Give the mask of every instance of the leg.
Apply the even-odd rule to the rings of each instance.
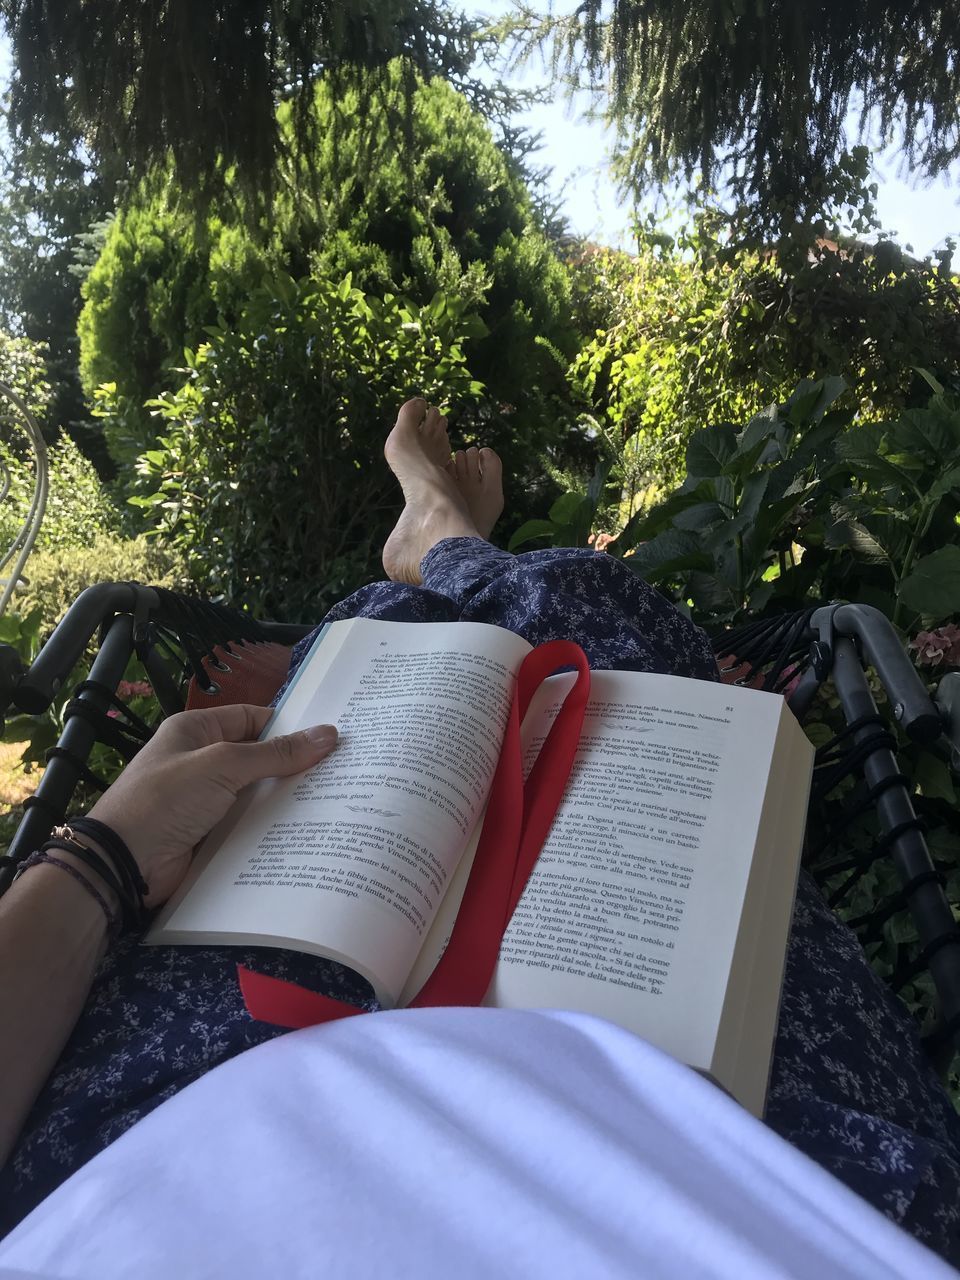
[[[582,646],[593,668],[648,671],[712,680],[717,678],[716,662],[707,635],[621,561],[589,549],[554,549],[515,556],[493,549],[475,551],[476,543],[462,538],[438,543],[423,560],[424,584],[449,596],[462,620],[486,622],[514,631],[535,645],[554,639],[571,639]]]
[[[960,1263],[960,1120],[921,1047],[916,1026],[901,1004],[869,966],[858,941],[827,906],[812,880],[804,874],[800,879],[789,947],[766,1120],[781,1136],[823,1166],[892,1219],[954,1263]]]
[[[398,586],[368,587],[338,607],[327,618],[354,616],[404,616],[412,620],[459,618],[504,626],[536,644],[559,637],[578,641],[595,667],[645,670],[716,679],[716,665],[705,634],[621,562],[589,549],[557,549],[512,556],[486,541],[503,506],[501,464],[494,451],[470,449],[451,459],[445,419],[419,399],[405,403],[384,448],[389,464],[399,479],[407,503],[384,551],[384,565],[393,583],[420,584],[422,592],[398,596]],[[398,603],[408,612],[396,614]]]
[[[383,564],[389,580],[417,585],[421,582],[420,562],[431,547],[446,538],[486,538],[503,508],[499,458],[490,450],[482,451],[486,466],[480,466],[481,451],[471,450],[452,457],[444,416],[421,399],[405,402],[385,445],[384,453],[403,490],[405,507],[383,550]]]

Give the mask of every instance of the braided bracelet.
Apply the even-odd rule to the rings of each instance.
[[[41,852],[67,851],[80,860],[104,882],[117,899],[124,914],[128,914],[126,907],[126,896],[119,880],[108,863],[95,850],[84,844],[64,836],[54,836],[40,847]]]
[[[131,896],[142,902],[149,892],[149,888],[132,853],[121,837],[108,825],[91,817],[78,817],[71,820],[73,831],[80,834],[87,835],[97,841],[114,861],[121,876],[129,886]]]
[[[55,827],[49,841],[41,848],[62,847],[74,853],[102,877],[118,895],[127,925],[134,930],[142,927],[147,913],[144,899],[149,890],[137,864],[126,844],[110,827],[96,819],[78,817],[71,820],[71,824]],[[100,855],[77,839],[78,834],[97,841],[111,861],[116,873],[111,871]]]
[[[106,900],[93,883],[76,868],[42,850],[32,853],[21,865],[14,876],[13,884],[31,867],[43,864],[47,864],[58,867],[67,873],[85,888],[97,902],[103,911],[107,921],[109,941],[115,940],[121,931],[121,918],[111,910]]]

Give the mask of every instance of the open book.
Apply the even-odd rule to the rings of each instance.
[[[505,936],[487,1003],[501,1007],[574,1009],[609,1018],[709,1076],[758,1115],[763,1109],[812,768],[812,749],[780,696],[654,673],[593,672],[582,736],[562,804]],[[148,943],[275,945],[335,958],[368,978],[384,1006],[409,1003],[441,956],[463,895],[508,717],[517,670],[532,646],[512,633],[483,623],[414,624],[355,619],[324,628],[265,731],[270,736],[324,721],[338,724],[341,744],[332,756],[299,777],[256,783],[203,843],[187,877],[145,938]],[[575,675],[547,679],[534,698],[522,728],[525,766],[529,768]]]

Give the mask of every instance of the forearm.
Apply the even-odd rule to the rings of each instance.
[[[97,965],[106,948],[107,924],[104,912],[93,896],[60,867],[44,864],[29,868],[0,900],[0,1133],[0,1165],[6,1162],[33,1102],[48,1077],[84,1006]],[[79,868],[81,864],[66,853],[55,851],[55,856]]]

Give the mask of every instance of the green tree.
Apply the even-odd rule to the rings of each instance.
[[[960,152],[960,11],[937,0],[860,0],[856,3],[813,4],[806,0],[710,0],[582,0],[571,13],[544,12],[542,5],[522,3],[502,25],[527,52],[546,46],[556,76],[594,91],[618,128],[623,178],[632,191],[649,190],[698,173],[708,190],[728,180],[737,201],[751,203],[765,226],[806,220],[819,201],[817,188],[847,145],[846,128],[850,113],[876,125],[881,136],[895,138],[909,167],[929,176],[943,170]]]
[[[0,381],[17,395],[51,442],[47,452],[49,485],[45,515],[35,547],[53,552],[86,545],[91,536],[118,532],[121,516],[89,460],[83,456],[74,441],[57,430],[55,418],[56,398],[49,376],[46,345],[0,330]],[[20,411],[4,398],[0,398],[0,477],[6,494],[0,504],[0,549],[7,550],[29,513],[37,480],[37,461],[22,423]]]
[[[161,425],[161,440],[140,459],[140,492],[131,499],[154,523],[162,542],[182,552],[201,591],[264,613],[293,620],[319,618],[330,605],[365,581],[382,576],[378,557],[398,511],[399,493],[383,459],[383,440],[399,404],[417,390],[445,405],[475,398],[480,390],[466,364],[464,347],[483,325],[464,301],[440,296],[420,309],[390,294],[381,300],[343,283],[276,278],[269,289],[254,290],[236,323],[215,331],[191,358],[178,387],[152,403]],[[111,396],[103,391],[100,411],[112,413]]]
[[[378,98],[378,111],[362,115],[362,94],[336,102],[334,85],[322,80],[315,91],[319,144],[309,161],[282,163],[272,217],[253,229],[236,205],[222,204],[202,223],[181,210],[174,187],[146,187],[123,208],[108,232],[102,253],[84,285],[86,303],[80,321],[81,369],[87,391],[108,382],[135,407],[126,420],[137,444],[148,444],[156,427],[135,408],[166,385],[167,369],[181,365],[183,348],[197,346],[212,323],[233,324],[254,288],[280,274],[339,282],[350,274],[356,286],[373,294],[401,293],[424,305],[439,291],[478,309],[488,332],[469,345],[471,371],[488,385],[493,413],[503,406],[519,422],[518,431],[533,430],[533,399],[562,386],[562,372],[541,338],[570,356],[576,347],[566,272],[539,226],[524,182],[493,140],[489,127],[464,98],[441,80],[418,84],[413,98],[411,171],[394,155],[364,178],[363,151],[387,143],[391,114],[403,110],[403,69],[393,67],[392,96]],[[340,137],[325,126],[338,109],[352,122]],[[280,110],[284,127],[291,125],[289,108]]]
[[[48,366],[48,350],[44,344],[0,329],[0,381],[12,390],[23,402],[42,430],[51,428],[51,413],[54,397]],[[4,422],[19,419],[19,412],[3,400]]]
[[[79,377],[77,323],[81,307],[81,269],[77,260],[92,224],[105,216],[112,206],[115,184],[107,172],[93,173],[78,138],[44,135],[19,144],[8,138],[0,175],[0,322],[8,332],[44,345],[46,369],[52,388],[52,403],[43,423],[51,439],[59,426],[66,430],[105,467],[107,458],[96,450],[100,434],[91,432]],[[6,121],[5,111],[0,118],[0,129]]]
[[[440,0],[250,0],[240,7],[231,0],[166,0],[148,5],[111,0],[1,0],[0,11],[11,41],[14,73],[10,118],[18,136],[34,138],[47,134],[85,137],[95,163],[121,156],[134,179],[171,156],[184,194],[202,204],[235,168],[238,182],[252,197],[267,193],[280,147],[292,144],[297,154],[307,155],[315,146],[317,122],[310,109],[310,95],[297,92],[322,73],[346,86],[359,68],[375,73],[365,79],[367,99],[376,95],[379,74],[395,56],[405,58],[409,67],[465,80],[473,55],[472,24]],[[285,97],[294,102],[293,134],[282,139],[274,111]],[[402,114],[395,122],[394,143],[402,136],[406,122]]]
[[[848,386],[842,406],[868,420],[892,414],[917,400],[916,366],[926,367],[947,383],[960,377],[960,295],[948,252],[918,263],[885,239],[869,245],[849,234],[781,240],[761,251],[731,245],[725,216],[705,207],[688,230],[673,238],[648,225],[640,227],[637,256],[608,251],[586,255],[575,267],[576,291],[597,335],[582,347],[569,372],[574,389],[587,402],[619,463],[624,503],[621,520],[657,494],[652,486],[674,485],[682,476],[687,443],[696,429],[744,419],[759,404],[781,401],[804,378],[841,376]],[[861,214],[869,201],[869,191],[849,192]],[[862,155],[850,159],[861,178],[867,166]]]

